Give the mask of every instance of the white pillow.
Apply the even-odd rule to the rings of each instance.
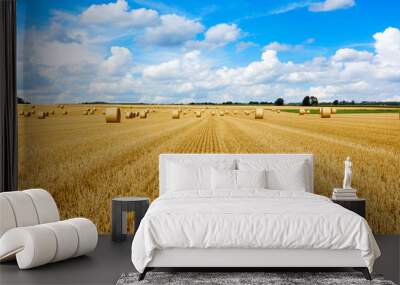
[[[240,188],[267,188],[267,171],[264,169],[260,170],[238,170],[236,171],[237,179],[237,187]]]
[[[236,170],[226,169],[221,169],[211,168],[211,186],[212,190],[222,190],[220,189],[229,190],[235,190],[236,188]]]
[[[238,170],[260,170],[265,169],[267,172],[267,188],[277,190],[301,191],[305,192],[307,188],[308,190],[309,183],[307,175],[307,164],[304,159],[298,160],[293,159],[273,160],[251,159],[242,159],[238,161]]]
[[[167,172],[168,174],[167,181],[167,185],[168,191],[206,190],[211,188],[210,167],[205,167],[189,166],[172,163],[169,163]]]
[[[267,172],[267,181],[268,181],[267,185],[268,189],[279,190],[299,191],[306,192],[307,186],[307,182],[305,174],[305,163],[301,164],[295,165],[293,167],[284,171],[275,169],[269,170]]]

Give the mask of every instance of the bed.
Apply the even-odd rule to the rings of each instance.
[[[252,268],[289,267],[351,267],[363,272],[365,278],[370,279],[374,261],[381,254],[366,220],[360,216],[332,202],[327,198],[313,193],[313,155],[309,154],[161,154],[159,164],[159,198],[155,199],[139,226],[132,244],[132,262],[140,274],[139,279],[143,279],[147,271],[155,268],[212,267]]]

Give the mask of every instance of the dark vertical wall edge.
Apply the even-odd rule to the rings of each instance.
[[[16,0],[0,0],[0,117],[0,130],[1,134],[0,147],[0,191],[14,191],[18,189],[18,163],[17,124],[16,73]]]

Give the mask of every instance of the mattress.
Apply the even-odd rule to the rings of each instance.
[[[151,205],[140,225],[132,243],[132,261],[136,269],[141,273],[152,260],[156,250],[171,249],[312,249],[359,250],[367,267],[372,271],[374,260],[381,254],[366,220],[360,216],[332,202],[326,197],[306,192],[257,189],[243,189],[239,191],[221,191],[217,192],[199,191],[188,191],[167,193],[156,199]]]

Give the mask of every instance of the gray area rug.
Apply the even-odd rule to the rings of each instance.
[[[144,280],[138,281],[139,273],[134,273],[122,274],[117,283],[117,285],[155,284],[159,285],[168,284],[174,285],[193,284],[211,284],[215,285],[248,284],[286,285],[309,284],[346,285],[346,284],[391,285],[396,285],[392,281],[384,280],[382,276],[378,275],[372,275],[373,281],[366,280],[361,273],[357,272],[268,272],[148,272]]]

